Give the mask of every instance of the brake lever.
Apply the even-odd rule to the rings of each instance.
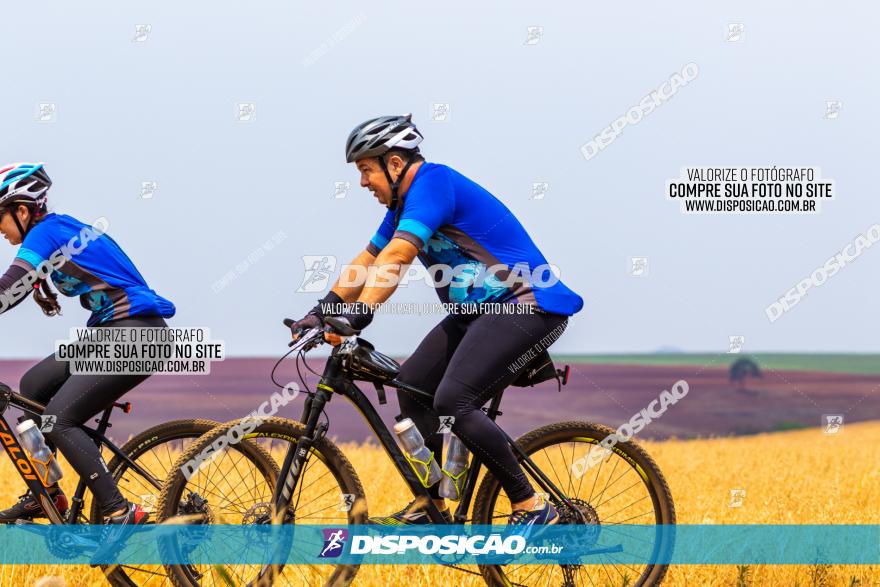
[[[312,349],[325,342],[322,330],[318,329],[311,329],[314,331],[314,335],[305,343],[303,344],[302,351],[308,351]]]
[[[322,339],[323,341],[323,331],[318,328],[311,328],[303,333],[295,340],[288,343],[288,347],[292,348],[300,344],[303,349],[307,350],[319,344]]]

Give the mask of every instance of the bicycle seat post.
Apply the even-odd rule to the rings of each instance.
[[[111,413],[115,405],[111,403],[103,412],[100,418],[95,420],[97,424],[96,432],[103,436],[108,428],[112,427],[109,421]],[[100,446],[100,442],[96,437],[95,441],[98,446]]]
[[[503,395],[505,390],[500,390],[492,399],[489,405],[483,409],[486,413],[490,419],[494,421],[496,417],[503,414],[498,408],[500,407],[501,399]]]

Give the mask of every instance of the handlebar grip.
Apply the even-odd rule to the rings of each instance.
[[[286,327],[290,328],[295,322],[295,320],[289,318],[285,318],[283,321],[283,323]]]

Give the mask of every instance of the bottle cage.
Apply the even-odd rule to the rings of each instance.
[[[433,451],[430,451],[430,457],[427,461],[422,461],[407,454],[406,451],[403,451],[404,456],[409,463],[422,485],[427,488],[431,486],[427,483],[430,469],[430,463],[435,460]],[[420,474],[418,469],[416,463],[424,467],[424,475]]]
[[[461,497],[464,481],[463,477],[469,470],[469,463],[458,475],[454,475],[449,472],[444,468],[441,467],[441,472],[452,480],[453,484],[456,489],[456,497],[455,501],[458,501]]]

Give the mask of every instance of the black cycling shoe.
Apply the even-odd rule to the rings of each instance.
[[[133,531],[134,527],[148,522],[150,515],[137,504],[129,503],[124,513],[114,516],[105,516],[101,536],[101,546],[94,554],[92,558],[92,565],[113,563],[107,559],[116,555],[125,545],[125,541]]]
[[[424,509],[414,509],[414,506],[418,500],[413,500],[402,509],[395,513],[388,516],[380,517],[370,517],[367,523],[383,525],[431,524],[433,523]],[[449,524],[453,523],[452,516],[448,507],[441,511],[445,523]]]
[[[41,506],[38,503],[32,493],[29,491],[19,497],[18,502],[9,508],[0,512],[0,523],[9,524],[14,523],[19,520],[26,521],[31,521],[35,519],[47,517]],[[68,508],[68,501],[65,495],[58,489],[52,496],[54,501],[54,505],[61,515],[66,515]]]

